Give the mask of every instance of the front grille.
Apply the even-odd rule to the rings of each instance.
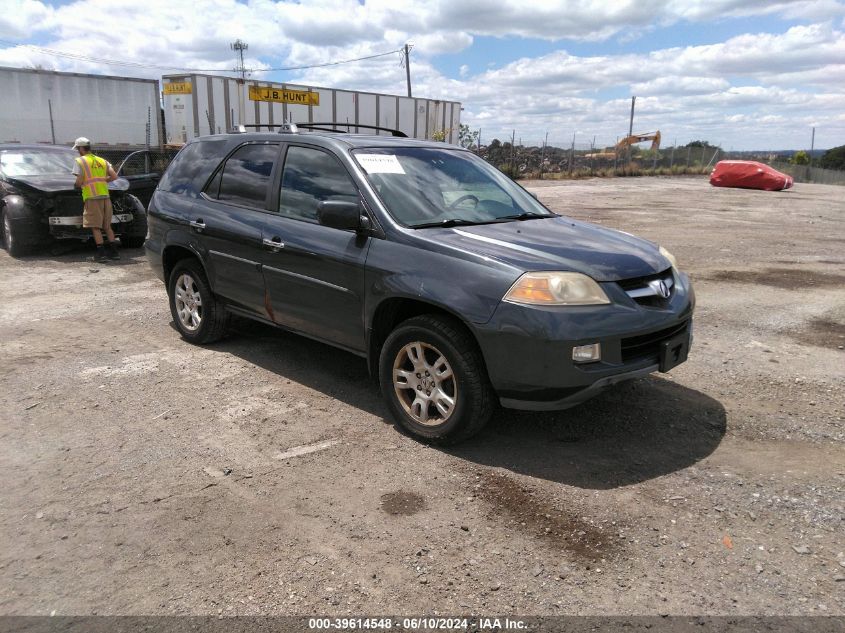
[[[54,210],[50,215],[61,216],[81,216],[83,212],[83,202],[80,194],[78,193],[74,195],[64,195],[58,196],[55,200],[55,205]]]
[[[623,363],[626,363],[647,358],[659,358],[661,344],[684,331],[688,328],[689,320],[677,325],[661,330],[642,335],[621,339],[621,355]]]
[[[661,272],[646,276],[622,280],[617,282],[630,298],[640,305],[651,307],[665,307],[675,291],[674,277],[671,267]],[[661,281],[669,291],[668,297],[661,297],[657,289]]]

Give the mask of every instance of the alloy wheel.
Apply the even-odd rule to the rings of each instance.
[[[197,330],[201,326],[203,313],[202,298],[196,283],[191,274],[183,273],[177,279],[174,289],[174,298],[176,311],[182,326],[187,330],[192,332]]]
[[[456,407],[458,395],[458,386],[452,367],[444,355],[433,345],[419,341],[415,341],[407,344],[400,349],[393,364],[393,385],[396,396],[406,413],[417,423],[427,426],[438,426],[448,421]]]

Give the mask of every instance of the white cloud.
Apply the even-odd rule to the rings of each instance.
[[[42,30],[51,26],[52,8],[37,0],[6,0],[3,9],[0,13],[0,38],[18,40],[28,37],[35,30]]]
[[[641,95],[688,94],[707,94],[728,89],[731,85],[726,79],[719,77],[672,76],[664,76],[648,81],[631,84],[632,93]]]

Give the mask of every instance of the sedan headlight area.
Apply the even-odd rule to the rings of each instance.
[[[523,274],[510,289],[502,300],[514,303],[530,305],[561,306],[592,305],[610,304],[609,300],[602,288],[591,278],[581,273],[567,272],[534,272]]]
[[[678,263],[676,259],[673,254],[666,249],[660,245],[659,250],[660,254],[666,258],[670,263],[672,267],[676,270],[678,270]]]

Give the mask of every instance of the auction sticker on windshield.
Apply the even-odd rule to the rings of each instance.
[[[355,156],[360,165],[370,174],[385,173],[406,174],[396,155],[376,154],[360,154],[356,153]]]

